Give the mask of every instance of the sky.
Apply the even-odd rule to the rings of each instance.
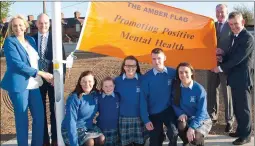
[[[159,2],[167,5],[183,9],[194,13],[199,14],[210,17],[216,20],[215,11],[215,6],[220,3],[227,4],[230,13],[233,9],[233,7],[238,5],[243,4],[251,9],[253,6],[254,8],[254,2]],[[9,21],[9,18],[18,14],[21,14],[26,17],[29,15],[34,15],[34,16],[36,20],[37,15],[43,12],[43,2],[16,2],[10,6],[10,16],[8,19]],[[75,11],[79,11],[81,13],[81,17],[85,17],[87,9],[88,3],[89,2],[84,2],[78,1],[76,2],[61,2],[61,9],[64,14],[64,17],[67,18],[74,17],[74,13]],[[46,12],[51,18],[52,8],[52,2],[46,2]]]

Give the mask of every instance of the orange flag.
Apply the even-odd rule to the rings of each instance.
[[[210,69],[216,66],[216,56],[215,52],[216,44],[216,34],[214,22],[212,18],[207,17],[189,12],[184,10],[161,4],[154,2],[91,2],[88,8],[88,10],[77,47],[77,49],[116,57],[123,58],[129,55],[133,55],[138,58],[139,61],[144,62],[151,63],[151,50],[155,48],[162,48],[167,56],[166,64],[167,66],[176,67],[181,62],[189,62],[197,69]]]

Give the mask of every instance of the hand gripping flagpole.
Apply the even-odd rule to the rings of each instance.
[[[63,146],[66,144],[64,144],[61,132],[61,124],[64,117],[64,91],[63,77],[62,50],[62,34],[61,15],[61,3],[59,2],[52,2],[52,36],[53,60],[54,85],[55,99],[55,111],[57,130],[57,134],[58,144],[59,146]]]

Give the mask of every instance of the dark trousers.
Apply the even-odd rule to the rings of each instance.
[[[163,123],[167,128],[167,136],[169,140],[169,146],[177,146],[178,130],[176,127],[177,123],[176,124],[177,118],[174,111],[172,107],[170,106],[165,110],[159,113],[155,114],[149,116],[149,118],[152,123],[154,127],[155,128],[151,131],[150,132],[150,146],[162,146],[163,140]]]
[[[236,117],[237,123],[237,128],[236,132],[237,132],[239,137],[244,138],[251,136],[251,97],[251,92],[252,88],[251,87],[243,88],[241,86],[236,88],[231,88],[232,92],[233,104],[234,113]]]
[[[184,144],[188,144],[189,142],[187,136],[187,132],[189,127],[188,126],[187,122],[178,121],[178,128],[179,136],[182,140]],[[199,133],[201,132],[195,131],[195,136],[194,140],[190,142],[192,144],[198,146],[204,146],[204,138],[203,134]]]
[[[208,78],[207,89],[208,97],[207,95],[208,105],[208,112],[212,120],[218,120],[219,108],[219,97],[220,87],[221,87],[224,99],[225,109],[225,122],[231,124],[233,124],[234,120],[233,112],[233,108],[231,94],[231,90],[229,86],[227,86],[227,76],[223,73],[216,73],[209,71],[208,72]]]
[[[55,108],[55,100],[54,91],[54,87],[48,83],[44,78],[43,80],[43,84],[40,88],[40,90],[42,98],[44,109],[45,118],[44,119],[44,142],[48,143],[50,138],[49,139],[48,130],[47,120],[46,107],[46,102],[47,92],[48,94],[49,99],[50,115],[51,133],[51,137],[52,141],[57,141],[57,134],[56,125]]]

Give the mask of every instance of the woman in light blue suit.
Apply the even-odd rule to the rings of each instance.
[[[30,109],[33,120],[32,129],[32,146],[42,146],[43,142],[44,118],[43,105],[41,97],[39,88],[42,84],[42,80],[41,77],[45,78],[47,81],[52,82],[54,75],[38,70],[38,61],[39,57],[37,51],[37,47],[33,38],[24,34],[29,25],[26,21],[22,16],[19,15],[11,19],[9,23],[8,30],[8,36],[5,41],[3,46],[6,59],[7,68],[4,76],[1,82],[1,88],[7,90],[11,100],[14,107],[16,130],[18,146],[28,146],[28,108]]]

